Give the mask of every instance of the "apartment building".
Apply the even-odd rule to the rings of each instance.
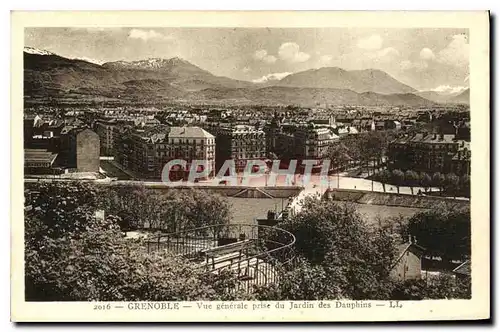
[[[160,125],[155,127],[138,129],[136,128],[123,128],[117,135],[115,141],[115,159],[119,164],[135,173],[139,178],[160,179],[164,165],[171,160],[178,159],[187,160],[187,165],[186,169],[177,169],[171,171],[171,180],[183,178],[187,176],[193,160],[203,160],[205,165],[210,168],[209,177],[214,176],[215,160],[215,137],[203,129],[198,127],[169,127],[164,125]]]
[[[96,121],[95,126],[95,132],[99,135],[101,147],[100,145],[100,154],[105,156],[109,156],[113,155],[114,139],[114,129],[117,124],[116,119],[101,119]]]
[[[173,159],[182,159],[188,161],[188,168],[190,168],[192,160],[202,160],[206,166],[201,165],[198,167],[198,171],[204,171],[204,167],[208,167],[210,171],[208,177],[212,177],[215,175],[216,145],[215,136],[200,127],[188,127],[171,127],[168,137],[168,156],[162,160],[164,162]]]
[[[263,160],[267,158],[266,142],[266,136],[263,130],[253,126],[237,124],[239,125],[225,124],[226,125],[212,126],[210,130],[215,134],[216,140],[216,169],[219,170],[226,160],[234,160],[236,171],[240,172],[244,170],[248,160],[254,160],[256,159]]]
[[[99,137],[95,132],[91,130],[79,119],[43,119],[39,116],[25,117],[24,126],[24,146],[25,150],[24,159],[25,165],[24,169],[26,174],[58,174],[65,171],[88,172],[99,172]]]
[[[470,163],[471,157],[470,142],[461,139],[457,139],[455,135],[449,134],[427,133],[418,133],[414,135],[401,137],[390,143],[388,149],[388,167],[392,169],[410,170],[432,173],[436,172],[447,173],[454,173],[458,175],[466,174],[470,174]]]

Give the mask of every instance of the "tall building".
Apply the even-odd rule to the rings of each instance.
[[[339,142],[340,138],[336,133],[334,128],[330,124],[318,125],[311,123],[283,123],[273,120],[270,125],[266,127],[268,149],[282,159],[297,159],[300,165],[302,160],[309,159],[313,159],[318,160],[318,166],[322,161],[327,155],[329,148],[333,145]],[[333,120],[328,119],[329,123]]]
[[[264,131],[248,125],[231,125],[227,126],[223,126],[213,129],[216,136],[216,169],[219,170],[226,160],[234,160],[236,171],[240,172],[244,170],[248,160],[263,160],[267,158],[266,145],[266,139]]]
[[[160,179],[164,165],[171,160],[180,159],[187,161],[187,170],[179,170],[174,176],[184,178],[187,176],[193,160],[200,160],[213,170],[209,173],[209,177],[214,175],[215,159],[215,137],[203,129],[198,127],[170,127],[163,125],[154,127],[141,129],[131,128],[126,128],[115,130],[115,148],[114,146],[115,159],[119,164],[135,173],[139,177],[143,178]]]
[[[296,139],[302,142],[301,147],[303,150],[298,153],[302,159],[315,159],[320,160],[326,157],[329,149],[332,145],[339,142],[340,137],[335,134],[333,128],[327,127],[320,127],[313,125],[309,125],[306,127],[301,127],[296,133]]]
[[[113,155],[114,137],[114,129],[118,122],[114,119],[104,119],[96,121],[95,126],[95,132],[99,135],[101,147],[100,145],[100,154],[105,156],[109,156]]]
[[[202,160],[210,170],[208,177],[215,176],[216,158],[215,154],[216,146],[215,136],[200,127],[171,127],[168,137],[169,155],[163,160],[172,159],[181,159],[186,160],[190,169],[192,160]],[[197,170],[202,171],[204,166],[199,166]]]

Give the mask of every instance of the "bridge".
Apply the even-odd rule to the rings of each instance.
[[[220,224],[179,231],[174,233],[151,235],[146,240],[148,252],[164,250],[175,255],[183,257],[189,260],[199,268],[211,273],[219,274],[223,271],[230,271],[237,277],[236,290],[252,291],[253,285],[258,286],[273,284],[278,282],[282,271],[292,264],[295,257],[294,252],[295,236],[286,230],[273,226],[250,224]]]

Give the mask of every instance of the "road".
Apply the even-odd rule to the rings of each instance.
[[[304,185],[302,176],[298,175],[290,177],[288,183],[284,175],[277,176],[274,186],[304,186],[304,195],[311,193],[323,193],[328,188],[333,188],[381,192],[384,192],[384,188],[382,183],[361,178],[350,177],[345,173],[340,173],[339,176],[333,175],[323,179],[318,175],[311,176],[309,182]],[[196,187],[200,186],[204,187],[211,186],[230,186],[234,183],[220,184],[220,179],[215,179],[200,181],[196,183],[190,182],[172,182],[168,184],[158,181],[117,180],[113,178],[106,177],[106,178],[94,180],[88,179],[76,179],[100,184],[127,185],[142,185],[146,187],[154,188],[170,186],[191,186]],[[263,175],[257,178],[252,178],[248,183],[242,184],[242,176],[238,176],[235,182],[236,186],[249,187],[263,187],[270,186],[270,175],[265,176]],[[26,178],[24,182],[34,182],[45,181],[49,182],[56,181],[70,181],[74,179],[60,179],[49,176],[46,178]],[[385,192],[391,193],[398,193],[397,187],[386,183],[385,187]],[[412,194],[411,187],[399,187],[399,193],[404,194]],[[413,187],[413,194],[417,194],[419,190],[424,193],[426,191],[421,187]],[[430,188],[429,191],[439,191],[439,188]],[[469,200],[468,198],[458,197],[457,199]]]

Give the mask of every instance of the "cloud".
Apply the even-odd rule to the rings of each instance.
[[[112,30],[113,28],[96,27],[89,27],[84,29],[88,32],[103,32],[108,30]]]
[[[405,71],[406,70],[408,70],[412,68],[412,62],[408,60],[404,60],[400,62],[400,68]]]
[[[381,50],[377,51],[377,55],[380,57],[396,57],[400,55],[399,51],[396,49],[392,47],[388,47]]]
[[[114,32],[119,31],[123,28],[117,27],[74,27],[70,28],[67,28],[71,31],[84,32],[91,33],[110,32]]]
[[[424,70],[424,69],[428,68],[428,65],[426,61],[419,61],[413,62],[409,60],[404,60],[400,62],[399,66],[401,70],[405,71],[413,69],[415,69],[418,71]]]
[[[436,59],[438,62],[458,67],[468,67],[469,63],[469,46],[468,37],[464,34],[460,34],[452,36],[452,41],[448,44],[446,48],[438,52]]]
[[[281,59],[288,62],[294,63],[298,63],[307,61],[310,57],[310,55],[304,52],[301,52],[300,49],[299,45],[296,43],[291,42],[287,42],[285,43],[284,43],[279,47],[278,54]]]
[[[242,69],[243,73],[247,73],[251,71],[251,68],[247,67],[245,67]]]
[[[455,86],[445,85],[441,85],[433,89],[430,90],[433,91],[444,94],[457,94],[467,89],[467,87],[465,86]]]
[[[420,52],[420,58],[423,60],[433,60],[435,58],[435,54],[434,53],[431,49],[427,48],[423,48]]]
[[[357,44],[358,48],[369,50],[377,50],[381,48],[382,46],[383,40],[381,36],[379,35],[371,35],[371,36],[364,38],[360,39]]]
[[[277,60],[276,56],[270,55],[266,52],[268,51],[262,49],[255,52],[253,56],[254,58],[254,59],[262,61],[270,64],[276,62]]]
[[[252,80],[253,83],[267,83],[265,82],[280,80],[285,77],[291,74],[291,72],[283,72],[281,73],[273,73],[266,75],[265,75],[260,78]]]
[[[371,52],[366,52],[365,55],[368,59],[370,59],[374,62],[390,62],[394,60],[396,58],[400,56],[400,54],[398,50],[392,47],[388,47],[383,49],[382,49]]]
[[[254,53],[254,58],[258,60],[262,60],[266,55],[267,57],[267,51],[265,50],[259,50]]]
[[[165,35],[154,30],[133,29],[129,31],[128,37],[132,39],[140,39],[144,41],[153,40],[170,40],[174,38],[170,35]]]
[[[276,57],[272,55],[267,55],[269,56],[264,57],[263,61],[270,64],[273,63],[274,63],[278,60],[277,59]]]

